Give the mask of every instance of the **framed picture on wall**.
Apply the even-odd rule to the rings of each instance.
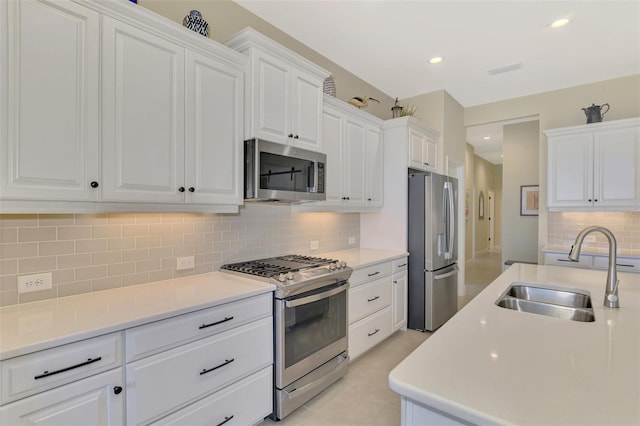
[[[520,216],[538,216],[539,212],[539,185],[522,185],[521,188],[521,203]]]

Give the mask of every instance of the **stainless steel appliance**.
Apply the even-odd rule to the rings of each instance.
[[[408,260],[408,328],[420,330],[435,330],[457,312],[457,289],[458,267],[456,207],[458,194],[457,179],[429,172],[414,172],[410,170],[408,181],[408,249],[410,254]]]
[[[326,199],[325,190],[325,175],[326,155],[321,153],[306,150],[286,145],[279,144],[257,139],[245,140],[244,156],[245,160],[244,178],[245,186],[245,199],[253,201],[273,201],[288,202],[321,201]]]
[[[344,375],[348,369],[347,310],[348,280],[352,272],[345,262],[308,256],[288,255],[279,257],[229,264],[221,267],[221,271],[239,274],[247,274],[276,284],[274,307],[274,355],[274,411],[271,418],[282,419]]]

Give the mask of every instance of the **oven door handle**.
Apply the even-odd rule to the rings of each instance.
[[[335,295],[347,290],[348,285],[342,285],[342,286],[329,290],[325,292],[306,297],[290,300],[285,300],[285,307],[294,307],[318,301]]]

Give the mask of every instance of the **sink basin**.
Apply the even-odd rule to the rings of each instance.
[[[590,294],[582,290],[569,288],[546,286],[531,283],[513,282],[496,302],[497,306],[508,309],[582,322],[591,322],[595,320]]]

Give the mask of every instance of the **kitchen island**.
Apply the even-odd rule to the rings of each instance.
[[[610,309],[602,306],[607,271],[586,270],[553,266],[514,264],[395,368],[389,375],[389,386],[402,396],[402,424],[479,424],[640,425],[640,280],[637,274],[618,273],[620,309]],[[546,285],[578,288],[590,292],[595,316],[595,322],[580,322],[500,308],[495,304],[512,282],[540,283]]]

